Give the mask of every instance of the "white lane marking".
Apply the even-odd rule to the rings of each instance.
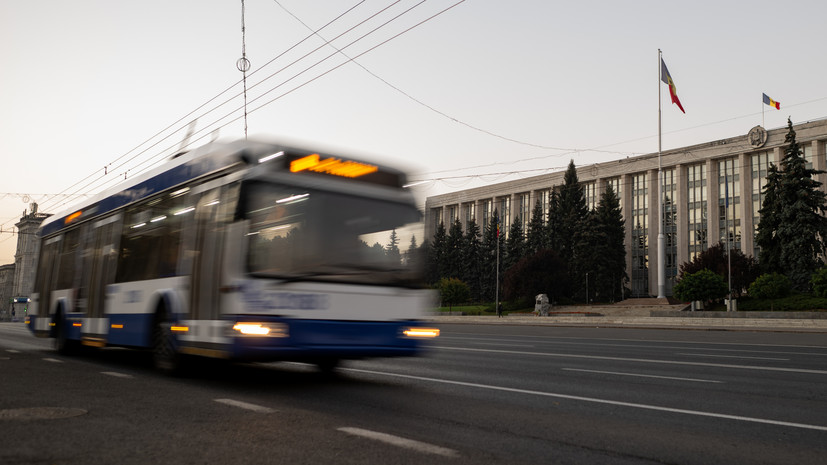
[[[275,411],[270,408],[258,405],[231,399],[214,399],[214,401],[220,403],[240,408],[257,412],[262,413],[271,413]]]
[[[64,363],[62,362],[64,361],[53,358],[44,358],[41,360],[54,363]]]
[[[722,381],[701,379],[662,376],[620,372],[604,371],[569,368],[562,368],[562,370],[567,371],[585,372],[590,373],[606,374],[627,376],[651,378],[664,379],[695,382],[716,383],[723,383]]]
[[[688,353],[676,353],[676,355],[693,356],[704,357],[727,358],[742,359],[765,360],[785,361],[789,361],[791,359],[783,358],[757,357],[745,356],[720,355],[714,354]]]
[[[115,377],[131,379],[133,376],[128,374],[116,372],[101,372],[101,374],[102,374]]]
[[[388,434],[374,431],[351,427],[341,427],[336,429],[344,433],[379,441],[388,444],[420,452],[448,457],[457,457],[458,453],[454,450],[426,443]]]
[[[741,421],[822,431],[827,431],[827,426],[805,424],[767,419],[682,409],[635,403],[563,394],[497,386],[433,378],[349,368],[339,368],[343,371],[349,371],[375,375],[395,377],[446,384],[501,391],[588,402],[628,407],[642,409],[698,416],[736,420]]]
[[[603,339],[590,339],[593,340],[612,341],[646,343],[647,345],[639,347],[652,347],[649,343],[689,344],[698,345],[739,346],[767,347],[774,348],[795,348],[818,349],[827,349],[827,346],[811,345],[768,344],[736,342],[718,342],[696,341],[655,340],[647,340],[616,338],[607,338]],[[519,340],[524,340],[528,338],[543,339],[547,342],[555,342],[559,340],[589,340],[589,338],[577,337],[570,337],[554,336],[554,337],[534,335],[510,335],[510,337],[519,338]],[[492,333],[460,333],[460,334],[484,336],[489,336],[502,337],[502,334]],[[573,344],[604,345],[600,343],[571,343]],[[441,335],[439,339],[447,339],[453,337]],[[814,355],[827,355],[827,354],[811,354]]]
[[[774,367],[722,364],[714,363],[646,359],[622,357],[596,356],[572,354],[531,352],[487,349],[475,348],[467,348],[440,346],[429,346],[430,348],[437,349],[498,353],[517,355],[529,355],[551,357],[588,359],[620,361],[627,361],[643,363],[666,364],[728,368],[785,372],[790,372],[816,374],[827,374],[827,370],[820,370]]]
[[[7,349],[7,352],[10,353],[17,354],[21,352],[19,350],[11,349]]]
[[[588,346],[629,348],[638,348],[672,350],[700,350],[720,352],[740,352],[764,354],[769,354],[773,355],[778,354],[804,356],[827,356],[827,353],[780,351],[755,350],[741,349],[729,349],[709,347],[695,347],[667,346],[651,344],[615,344],[603,343],[559,341],[553,338],[545,338],[548,340],[540,341],[536,341],[548,345],[565,345]],[[439,339],[444,340],[456,339],[457,340],[465,340],[471,342],[481,340],[478,338],[447,336],[441,335]],[[766,347],[804,347],[813,349],[824,348],[819,346],[786,346],[751,344],[739,344],[741,345]],[[701,344],[720,345],[725,343],[709,343],[686,341],[675,341],[684,344]],[[483,340],[509,341],[514,342],[514,339],[487,338]],[[520,336],[517,340],[521,340],[525,337],[541,337],[539,336]],[[622,339],[618,341],[643,342],[635,340],[624,340]],[[726,343],[732,345],[740,345],[735,343]],[[663,342],[661,341],[651,341],[654,342]]]
[[[536,347],[535,345],[519,344],[494,343],[492,343],[472,342],[476,345],[495,346],[500,346],[519,347],[532,348]]]

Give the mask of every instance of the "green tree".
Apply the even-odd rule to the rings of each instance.
[[[684,275],[676,284],[673,289],[674,295],[678,298],[684,301],[700,301],[707,303],[725,297],[728,292],[728,286],[722,277],[707,268],[698,272]]]
[[[760,276],[750,285],[748,291],[750,296],[759,299],[775,299],[784,297],[790,294],[791,290],[791,281],[785,276],[779,273],[768,273]]]
[[[438,284],[438,288],[443,305],[449,305],[449,310],[452,309],[453,305],[467,302],[470,296],[469,286],[458,278],[442,278]]]
[[[506,270],[518,262],[523,257],[525,244],[524,235],[521,218],[516,216],[509,229],[509,233],[507,238],[505,241],[505,252],[502,259],[503,261],[503,269]]]
[[[444,223],[440,222],[432,240],[426,247],[426,281],[430,284],[435,284],[443,277],[442,272],[442,265],[445,249],[445,245],[447,236]]]
[[[680,265],[680,276],[695,273],[704,269],[708,269],[716,273],[726,281],[731,271],[731,283],[733,295],[738,298],[746,291],[748,286],[758,277],[759,271],[758,265],[754,258],[746,255],[738,249],[730,249],[731,260],[728,260],[725,246],[719,242],[694,257],[692,261]]]
[[[422,259],[422,251],[423,249],[419,247],[417,243],[416,237],[417,236],[413,235],[410,243],[408,248],[405,253],[405,261],[408,268],[412,270],[416,270],[421,273],[422,271],[423,260]]]
[[[497,274],[497,254],[499,253],[501,259],[504,247],[503,240],[504,234],[498,234],[499,217],[498,210],[495,209],[487,227],[482,236],[482,257],[480,261],[482,268],[482,284],[481,288],[482,300],[491,301],[495,299],[497,283],[494,281]],[[500,272],[502,272],[502,262],[500,259]]]
[[[543,206],[538,200],[533,208],[531,217],[526,234],[526,240],[524,253],[526,256],[534,254],[543,249],[548,247],[546,236],[546,229],[544,223],[544,215]]]
[[[623,295],[623,284],[627,279],[626,269],[625,226],[619,199],[609,184],[602,194],[596,210],[593,215],[598,239],[594,245],[593,255],[596,259],[592,269],[594,276],[590,280],[594,288],[593,294],[596,301],[611,302],[621,300]]]
[[[547,248],[556,251],[560,253],[562,249],[562,245],[560,239],[561,232],[560,229],[561,222],[560,207],[560,196],[558,190],[552,188],[550,194],[547,217],[545,240]]]
[[[386,246],[385,251],[389,261],[395,265],[401,264],[401,252],[399,248],[399,238],[395,228],[393,228],[389,240],[389,242]]]
[[[464,240],[462,226],[458,218],[451,225],[445,243],[445,252],[443,258],[441,277],[449,277],[460,278],[465,275],[464,264]]]
[[[814,176],[825,172],[807,168],[790,119],[788,119],[788,132],[785,138],[787,145],[777,181],[768,179],[765,189],[764,204],[759,213],[761,217],[758,227],[758,244],[761,249],[760,261],[764,262],[763,257],[766,253],[768,271],[780,271],[790,279],[794,289],[804,292],[808,290],[811,275],[824,264],[820,256],[824,254],[827,237],[827,219],[824,215],[827,210],[827,195],[820,189],[821,183],[815,180]]]
[[[480,229],[475,220],[471,219],[466,228],[464,239],[464,252],[463,259],[466,265],[465,269],[467,273],[463,276],[463,280],[469,285],[472,299],[478,301],[482,300],[482,293],[483,279],[485,275],[482,265],[483,259],[482,245],[480,233]]]
[[[574,162],[572,159],[564,176],[564,183],[560,190],[559,199],[559,215],[557,228],[560,235],[556,238],[559,244],[559,252],[564,261],[570,262],[575,256],[575,244],[577,240],[577,235],[583,228],[582,222],[586,219],[588,211],[582,187],[579,183]]]
[[[547,294],[550,301],[554,302],[567,296],[570,285],[565,264],[557,253],[549,249],[543,249],[536,253],[523,258],[506,272],[503,287],[504,299],[523,301],[529,300],[533,301],[537,294]]]

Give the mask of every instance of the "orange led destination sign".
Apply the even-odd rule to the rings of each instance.
[[[290,163],[290,172],[310,171],[351,178],[354,178],[379,171],[377,166],[354,161],[344,160],[332,157],[321,160],[319,154],[312,154],[295,160]]]

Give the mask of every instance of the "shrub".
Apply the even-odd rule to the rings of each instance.
[[[814,295],[818,297],[827,297],[827,267],[823,267],[814,273],[811,279],[811,284]]]
[[[447,304],[451,310],[454,304],[464,303],[468,301],[470,297],[470,289],[466,283],[456,278],[442,278],[437,285],[443,305]]]
[[[706,302],[725,297],[729,291],[726,282],[720,276],[708,269],[704,269],[695,273],[685,274],[681,279],[674,287],[673,292],[675,296],[684,301],[699,301]]]
[[[791,281],[785,276],[779,273],[772,273],[759,276],[749,287],[748,292],[750,296],[759,299],[775,299],[784,297],[790,294],[792,287]]]

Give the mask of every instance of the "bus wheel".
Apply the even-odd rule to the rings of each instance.
[[[54,347],[57,352],[63,355],[74,355],[77,351],[78,345],[78,341],[72,340],[68,337],[65,318],[63,316],[62,312],[58,312],[55,318],[55,330],[54,338],[55,336]]]
[[[176,374],[180,369],[180,356],[177,351],[173,333],[171,329],[172,323],[165,317],[165,313],[160,313],[161,318],[157,318],[153,328],[152,353],[154,366],[161,372],[169,374]]]
[[[335,374],[336,368],[339,366],[340,360],[336,358],[324,358],[315,361],[315,364],[320,372],[325,375],[331,375]]]

